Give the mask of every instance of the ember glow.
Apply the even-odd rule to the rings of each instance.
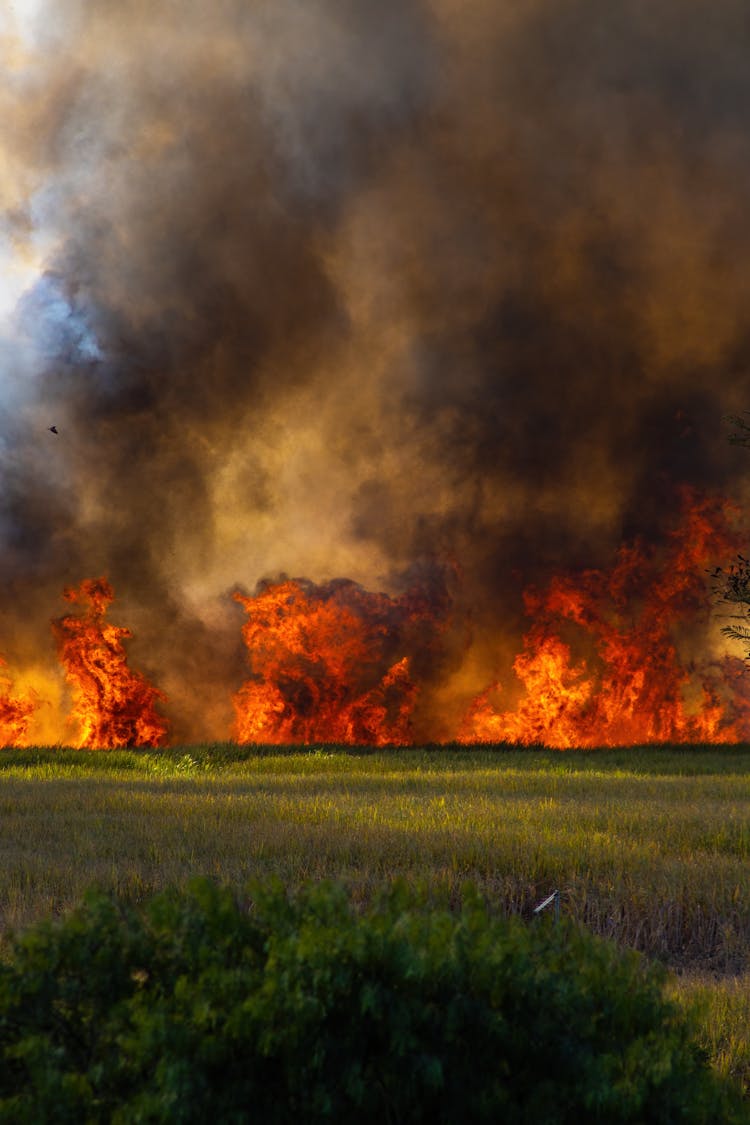
[[[64,590],[66,600],[84,607],[84,614],[69,614],[53,622],[53,629],[67,681],[72,687],[73,705],[70,718],[77,730],[71,743],[77,747],[113,748],[127,746],[158,746],[166,739],[167,725],[156,710],[156,703],[164,697],[141,675],[128,667],[124,643],[131,635],[129,630],[106,622],[105,616],[115,592],[104,578],[83,581],[79,587]]]
[[[750,26],[741,0],[680,0],[604,4],[599,0],[378,0],[224,0],[160,4],[27,0],[0,20],[0,651],[7,662],[8,739],[100,745],[222,740],[415,742],[494,737],[553,743],[750,738],[741,643],[721,636],[722,617],[710,611],[705,570],[750,552],[750,455],[728,443],[726,418],[750,409],[750,219],[744,186],[750,169]],[[54,626],[62,667],[49,631],[64,588],[78,589],[77,610]]]

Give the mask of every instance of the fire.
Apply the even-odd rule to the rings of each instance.
[[[13,682],[5,670],[5,661],[0,658],[0,747],[28,745],[28,733],[32,717],[39,704],[33,692],[25,692],[14,694]]]
[[[486,677],[487,661],[482,644],[469,648],[463,615],[449,637],[443,636],[456,609],[449,592],[451,574],[460,582],[460,571],[425,563],[416,586],[400,596],[369,592],[347,578],[319,584],[300,578],[260,583],[255,595],[234,594],[248,616],[241,630],[250,663],[250,676],[233,697],[235,719],[232,735],[239,743],[306,744],[325,742],[382,746],[448,739],[539,744],[558,748],[673,742],[737,742],[750,737],[750,677],[742,660],[715,654],[707,633],[711,607],[707,572],[735,555],[741,545],[729,504],[685,491],[676,529],[664,531],[660,545],[631,542],[620,547],[611,567],[556,575],[545,586],[526,590],[523,602],[531,623],[512,664],[518,690],[503,707],[498,702],[502,689],[496,681],[475,697],[462,719],[456,719],[456,702]],[[64,598],[82,608],[53,622],[53,632],[74,702],[70,716],[77,747],[161,746],[167,739],[167,723],[156,708],[164,696],[140,673],[129,669],[125,647],[130,631],[105,620],[115,593],[105,577],[64,590]],[[34,666],[25,669],[14,687],[0,659],[0,746],[26,744],[45,718],[54,738],[62,721],[53,682]],[[44,717],[37,709],[42,699],[48,703]],[[449,677],[438,683],[439,670]]]
[[[415,628],[429,631],[436,611],[415,594],[395,598],[366,591],[352,581],[342,579],[320,585],[298,578],[263,585],[255,596],[234,595],[249,615],[242,632],[253,674],[234,697],[236,716],[235,737],[239,742],[308,743],[319,741],[382,745],[412,742],[412,714],[418,692],[410,668],[410,631]]]
[[[736,674],[739,661],[684,661],[678,653],[678,634],[708,618],[709,606],[705,572],[711,562],[728,557],[737,548],[727,504],[713,499],[698,499],[685,492],[681,525],[669,537],[663,553],[638,543],[621,547],[612,571],[587,570],[579,574],[553,578],[545,592],[526,591],[524,608],[533,621],[512,667],[525,692],[514,710],[497,711],[490,700],[498,685],[494,684],[475,699],[463,722],[459,736],[462,741],[509,741],[558,747],[632,744],[645,742],[738,741],[747,736],[750,711],[742,678]],[[583,654],[574,659],[571,645],[574,639]]]
[[[84,580],[77,588],[67,588],[62,595],[70,602],[86,606],[84,615],[67,615],[53,622],[52,626],[67,679],[73,690],[73,708],[69,719],[80,727],[75,746],[110,748],[129,746],[157,746],[165,742],[167,723],[156,711],[155,703],[165,697],[139,673],[129,669],[123,642],[132,635],[128,629],[104,622],[105,614],[114,597],[114,591],[105,578]]]

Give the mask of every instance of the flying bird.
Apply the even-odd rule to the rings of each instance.
[[[51,425],[53,426],[48,427],[49,431],[53,433],[54,434],[58,434],[58,431],[55,425]]]

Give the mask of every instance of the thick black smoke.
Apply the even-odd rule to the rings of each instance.
[[[750,230],[745,187],[750,163],[750,20],[736,0],[603,4],[596,0],[529,0],[514,6],[452,0],[289,0],[104,4],[58,0],[11,102],[8,142],[18,189],[6,192],[5,227],[19,245],[44,244],[43,274],[19,306],[17,340],[5,350],[8,393],[2,421],[2,647],[14,665],[42,659],[63,586],[105,573],[119,595],[112,612],[134,630],[133,659],[171,698],[175,737],[223,737],[231,720],[231,695],[243,677],[241,614],[226,591],[283,570],[322,581],[343,573],[370,587],[398,588],[398,575],[433,557],[459,564],[455,684],[516,641],[523,587],[559,567],[603,565],[623,537],[663,535],[681,483],[743,496],[742,459],[725,441],[721,417],[748,405]],[[467,619],[474,621],[475,652],[459,667]]]

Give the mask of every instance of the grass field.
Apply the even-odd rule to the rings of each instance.
[[[239,886],[274,872],[290,885],[331,876],[346,882],[355,898],[369,899],[383,882],[398,877],[429,886],[437,896],[456,896],[467,879],[478,885],[498,910],[531,916],[534,904],[559,887],[563,910],[596,932],[664,961],[674,972],[671,986],[682,1000],[700,1000],[705,1040],[718,1067],[750,1084],[750,748],[653,748],[573,752],[455,748],[374,751],[330,748],[264,751],[221,745],[154,751],[76,751],[51,748],[0,753],[0,921],[5,931],[66,910],[94,883],[137,901],[159,888],[202,874]]]

